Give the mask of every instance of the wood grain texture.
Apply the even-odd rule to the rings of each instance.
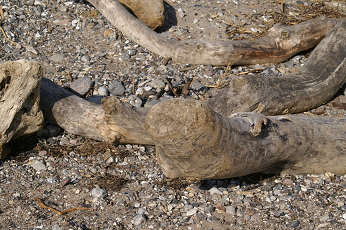
[[[138,44],[159,55],[165,58],[170,58],[177,63],[200,64],[225,65],[231,63],[234,65],[241,65],[282,62],[297,53],[315,47],[321,39],[329,33],[342,19],[337,19],[323,18],[310,20],[290,27],[277,24],[271,28],[266,36],[261,38],[252,40],[230,41],[201,41],[197,40],[179,41],[169,39],[155,32],[133,16],[116,0],[90,0],[89,2],[96,7],[109,22]]]
[[[4,158],[9,154],[9,149],[6,145],[8,142],[19,137],[31,134],[37,132],[43,125],[43,115],[39,107],[39,99],[40,82],[42,75],[42,67],[37,63],[32,61],[22,60],[17,61],[9,61],[0,65],[0,120],[1,118],[0,126],[0,159]]]

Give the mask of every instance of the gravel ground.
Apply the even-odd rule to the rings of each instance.
[[[46,127],[33,137],[13,143],[13,157],[0,162],[0,229],[238,229],[344,229],[346,220],[346,175],[336,175],[329,173],[318,175],[283,175],[266,176],[259,174],[223,180],[192,181],[180,179],[170,180],[163,175],[155,159],[155,150],[153,146],[115,145],[104,143],[69,134],[47,121]],[[0,61],[27,59],[37,60],[45,68],[45,76],[64,87],[68,87],[87,99],[98,103],[103,96],[116,95],[136,106],[151,106],[159,101],[174,97],[189,79],[193,78],[189,97],[197,99],[208,99],[216,92],[208,85],[215,85],[227,69],[223,67],[180,65],[166,61],[125,37],[96,11],[92,6],[82,1],[50,0],[0,0],[4,14],[2,26],[8,38],[18,44],[13,44],[0,35]],[[322,15],[333,17],[345,16],[346,6],[342,1],[294,1],[255,0],[243,1],[200,1],[170,0],[166,6],[168,23],[158,31],[168,37],[179,39],[202,39],[217,40],[255,38],[263,35],[276,21],[291,24]],[[233,67],[226,78],[247,71],[264,75],[280,75],[295,71],[304,64],[309,52],[295,56],[283,63],[263,65]],[[341,91],[334,101],[306,113],[327,116],[345,116],[345,93]],[[173,86],[174,93],[168,87],[168,81]],[[286,3],[282,14],[282,2]],[[163,95],[157,100],[157,94]]]

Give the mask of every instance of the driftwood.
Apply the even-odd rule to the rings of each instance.
[[[119,0],[119,2],[126,6],[135,16],[145,24],[152,29],[155,29],[163,25],[165,17],[164,12],[165,12],[163,0],[144,0],[146,1],[140,0]]]
[[[229,117],[213,111],[212,103],[178,99],[159,103],[148,112],[147,108],[138,109],[121,102],[113,97],[104,98],[101,106],[84,100],[44,78],[41,89],[42,99],[40,105],[47,119],[55,122],[69,132],[108,142],[121,143],[155,144],[157,149],[157,158],[167,177],[222,178],[244,175],[251,173],[276,169],[297,173],[315,173],[327,171],[338,173],[346,173],[346,169],[343,164],[345,148],[346,132],[345,118],[326,118],[291,115],[266,117],[258,113],[237,113]],[[254,110],[275,114],[295,111],[294,108],[309,110],[332,97],[345,82],[346,74],[345,34],[346,20],[337,26],[315,49],[301,73],[287,77],[270,78],[258,75],[256,82],[264,82],[255,86],[258,93],[253,95],[268,95],[270,100],[244,100],[244,105],[249,111]],[[253,88],[249,77],[239,83],[244,90]],[[233,103],[231,98],[227,99],[228,106],[238,102],[239,98],[235,97]],[[235,107],[232,112],[240,112],[245,107]],[[265,78],[272,79],[265,83]]]
[[[14,139],[37,132],[43,125],[43,115],[39,107],[39,98],[40,82],[42,75],[42,69],[38,63],[24,60],[16,61],[15,62],[9,61],[0,65],[0,145],[0,159],[4,158],[9,154],[9,150],[7,143]]]
[[[299,24],[293,27],[289,27],[277,24],[269,30],[267,35],[261,38],[249,41],[212,41],[214,42],[192,40],[188,41],[177,41],[169,39],[155,32],[146,26],[132,15],[116,0],[89,0],[90,3],[95,6],[109,22],[138,44],[159,55],[165,58],[170,58],[177,63],[201,64],[226,65],[230,63],[234,65],[261,64],[262,63],[277,63],[285,60],[297,53],[312,48],[318,44],[321,39],[329,33],[341,19],[333,19],[327,18],[310,20]]]
[[[257,77],[249,75],[245,76],[240,76],[232,78],[226,87],[220,91],[217,95],[208,102],[215,111],[227,116],[239,111],[246,112],[253,111],[261,113],[265,115],[271,115],[303,112],[319,106],[331,100],[346,82],[346,20],[344,20],[323,39],[313,51],[305,64],[299,73],[285,75],[281,77],[270,76],[264,77]]]
[[[204,103],[194,100],[173,99],[162,103],[152,108],[147,115],[146,129],[155,142],[158,162],[166,176],[172,178],[180,177],[197,178],[227,178],[245,175],[257,172],[278,170],[293,173],[318,173],[329,172],[345,174],[346,170],[344,163],[346,159],[346,118],[333,118],[311,117],[302,115],[266,116],[254,112],[244,113],[237,113],[229,117],[223,116],[215,112]]]
[[[102,106],[87,101],[75,95],[46,78],[42,78],[41,91],[40,90],[41,97],[40,106],[44,114],[45,119],[57,124],[68,132],[102,141],[116,143],[153,144],[153,142],[144,129],[144,123],[147,109],[136,109],[125,103],[121,103],[116,97],[109,97],[102,100]]]
[[[178,99],[161,103],[153,107],[148,113],[145,126],[148,133],[155,142],[158,161],[166,176],[173,178],[178,177],[207,178],[224,178],[240,176],[252,173],[277,169],[293,173],[321,173],[329,171],[334,173],[345,174],[346,170],[344,163],[346,159],[346,117],[336,118],[309,117],[302,115],[267,116],[254,112],[247,112],[236,113],[230,116],[225,116],[215,112],[209,104],[196,101]],[[346,82],[346,20],[339,25],[322,41],[311,55],[302,72],[298,75],[280,78],[243,78],[233,81],[232,87],[221,95],[226,99],[216,103],[228,103],[224,114],[229,115],[228,109],[234,111],[246,108],[247,111],[258,111],[273,114],[302,111],[316,106],[324,100],[329,100]],[[246,90],[257,89],[255,95],[242,93],[241,97],[236,97],[235,92],[239,89]],[[243,102],[237,100],[244,100],[244,107],[238,106],[233,109],[232,105]],[[235,94],[235,98],[228,97]],[[258,99],[259,94],[262,98]]]

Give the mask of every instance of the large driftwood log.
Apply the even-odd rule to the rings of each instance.
[[[277,24],[269,30],[267,35],[261,38],[249,41],[217,41],[213,42],[192,40],[188,41],[175,41],[167,38],[155,32],[133,16],[116,0],[89,0],[90,3],[96,7],[109,22],[138,44],[159,55],[166,58],[171,58],[175,62],[180,63],[201,64],[226,65],[230,63],[236,65],[270,63],[277,63],[285,60],[297,53],[311,48],[317,45],[319,42],[341,19],[332,19],[326,18],[307,21],[292,27],[289,27]]]
[[[9,153],[9,149],[7,143],[14,139],[37,132],[43,125],[43,115],[39,107],[39,98],[40,82],[42,75],[42,69],[39,64],[31,61],[21,60],[19,61],[9,61],[0,65],[0,159],[4,159]]]
[[[215,112],[208,104],[197,101],[183,100],[171,100],[154,106],[148,113],[145,126],[149,134],[155,142],[157,153],[157,158],[166,176],[173,178],[178,177],[207,178],[225,178],[245,175],[252,173],[271,170],[275,168],[292,173],[320,173],[329,171],[334,173],[345,174],[346,170],[344,163],[346,159],[346,117],[330,119],[332,118],[311,117],[300,115],[293,115],[265,117],[261,114],[253,112],[247,112],[238,113],[228,116],[233,111],[240,111],[245,108],[249,111],[259,111],[268,114],[275,114],[301,111],[316,106],[324,100],[333,97],[346,81],[346,20],[333,30],[318,46],[309,59],[301,74],[282,78],[260,78],[252,80],[246,77],[234,81],[231,90],[220,94],[226,99],[218,102],[227,107],[223,115]],[[249,91],[237,97],[235,92],[240,89]],[[258,91],[252,100],[252,94],[246,95],[251,91],[252,87]],[[234,105],[241,104],[244,99],[244,107]]]
[[[346,162],[346,118],[333,118],[312,117],[301,115],[290,115],[266,117],[256,112],[242,113],[237,113],[229,117],[223,116],[213,111],[207,104],[194,100],[173,99],[154,106],[148,113],[146,123],[146,129],[155,142],[158,162],[166,176],[172,178],[180,177],[193,178],[227,178],[245,175],[258,172],[278,170],[293,173],[317,173],[330,172],[342,174],[346,174],[345,160]]]
[[[346,19],[330,32],[318,45],[313,51],[299,73],[285,75],[281,77],[270,76],[266,77],[260,77],[248,75],[235,77],[230,80],[227,87],[223,89],[213,98],[208,103],[215,111],[227,116],[240,111],[244,112],[253,111],[261,113],[265,115],[271,115],[303,112],[319,106],[331,100],[344,84],[346,84]]]
[[[119,144],[123,143],[144,144],[153,144],[153,142],[144,129],[144,120],[148,109],[136,109],[125,103],[121,103],[116,97],[109,97],[102,100],[102,106],[87,101],[75,95],[46,78],[42,78],[41,97],[40,106],[44,114],[45,119],[57,124],[68,132],[102,141],[115,143]]]

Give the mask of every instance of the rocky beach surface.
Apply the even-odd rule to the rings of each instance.
[[[346,175],[335,175],[329,172],[316,175],[266,175],[258,174],[221,180],[201,180],[169,179],[164,176],[156,160],[154,146],[128,145],[116,145],[104,143],[67,133],[47,120],[45,127],[34,136],[12,143],[12,156],[0,162],[0,229],[79,229],[267,229],[346,229]],[[166,60],[133,42],[110,24],[95,8],[86,1],[50,0],[0,0],[3,14],[0,37],[0,63],[10,60],[28,59],[38,61],[43,67],[45,77],[68,89],[87,100],[98,104],[104,96],[116,96],[134,106],[150,107],[161,101],[180,96],[185,85],[191,83],[188,97],[198,100],[207,100],[218,92],[215,87],[223,77],[223,84],[234,75],[245,74],[280,77],[284,74],[295,72],[305,63],[310,51],[299,54],[282,63],[247,66],[234,66],[229,70],[224,66],[176,64]],[[205,1],[169,0],[165,3],[166,13],[166,23],[158,32],[172,39],[183,40],[195,39],[212,40],[229,40],[252,39],[262,36],[277,22],[292,25],[308,19],[320,17],[346,17],[346,4],[342,1],[335,1],[217,0]],[[312,115],[335,117],[346,116],[346,90],[344,86],[333,101],[307,112]]]

